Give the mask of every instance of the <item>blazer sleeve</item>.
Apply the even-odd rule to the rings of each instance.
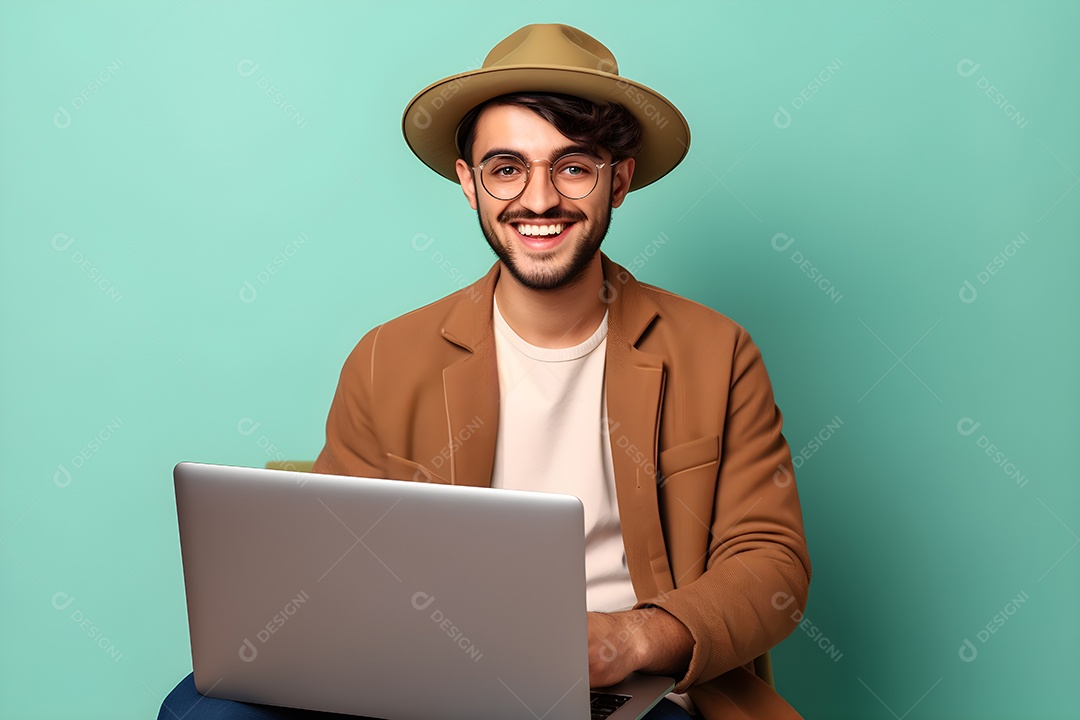
[[[759,349],[740,327],[733,352],[731,380],[726,406],[722,408],[721,462],[718,467],[705,571],[701,576],[658,597],[639,603],[638,607],[659,606],[673,615],[689,629],[696,643],[688,671],[674,689],[678,693],[748,663],[780,642],[795,628],[806,603],[811,570],[790,451],[781,431],[782,420]]]
[[[360,477],[386,477],[383,456],[374,428],[373,417],[373,386],[375,367],[375,349],[380,327],[376,327],[364,336],[345,361],[328,415],[326,426],[326,442],[313,467],[312,472]]]

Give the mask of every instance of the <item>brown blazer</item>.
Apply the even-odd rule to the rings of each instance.
[[[782,421],[759,350],[742,327],[711,309],[640,282],[604,255],[604,299],[609,305],[605,384],[614,473],[627,562],[639,606],[659,606],[686,624],[696,642],[688,671],[675,690],[689,693],[703,718],[798,717],[779,695],[752,673],[752,662],[790,634],[807,600],[810,566],[789,449],[781,433]],[[315,464],[314,472],[469,485],[490,485],[498,423],[499,393],[492,319],[492,298],[500,267],[497,262],[487,275],[469,287],[371,330],[346,359],[327,421],[326,444]]]

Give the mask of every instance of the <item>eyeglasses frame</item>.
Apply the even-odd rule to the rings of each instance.
[[[469,166],[472,171],[480,170],[480,184],[492,198],[500,201],[507,202],[515,200],[523,194],[527,188],[531,176],[532,164],[539,162],[546,162],[549,166],[549,181],[558,194],[569,200],[581,200],[589,196],[599,184],[599,171],[606,166],[614,168],[622,159],[611,162],[592,163],[597,169],[596,182],[588,192],[580,196],[569,196],[562,192],[555,183],[553,174],[554,166],[566,157],[574,155],[582,155],[588,158],[588,154],[578,151],[572,151],[564,154],[553,160],[537,159],[530,161],[526,161],[520,156],[507,153],[500,153],[489,157],[475,166]],[[483,167],[493,160],[501,157],[511,157],[524,163],[526,168],[526,179],[520,191],[514,196],[507,198],[501,198],[495,195],[486,185],[483,181]]]

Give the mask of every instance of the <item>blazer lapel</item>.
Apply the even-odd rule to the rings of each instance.
[[[493,349],[490,353],[479,352],[443,370],[443,380],[449,427],[451,462],[451,484],[481,486],[490,486],[495,452],[499,410],[499,384]]]
[[[665,379],[662,357],[636,349],[636,344],[658,316],[658,309],[646,302],[637,289],[637,283],[627,273],[604,257],[605,296],[609,301],[609,323],[605,377],[608,425],[619,510],[627,561],[636,595],[640,601],[674,589],[659,516],[657,490],[659,422]]]
[[[492,321],[493,293],[498,274],[497,262],[484,278],[459,292],[459,299],[447,318],[442,333],[446,340],[470,352],[467,356],[443,369],[444,400],[447,410],[450,480],[452,484],[479,486],[490,486],[495,452],[499,415],[499,387]]]

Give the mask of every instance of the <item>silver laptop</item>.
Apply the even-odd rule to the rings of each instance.
[[[673,679],[638,674],[600,694],[590,692],[588,680],[583,521],[583,508],[578,498],[563,495],[183,463],[174,472],[195,684],[201,693],[219,698],[396,720],[472,719],[477,720],[586,720],[597,702],[616,708],[611,720],[631,720],[642,716],[674,686]]]

